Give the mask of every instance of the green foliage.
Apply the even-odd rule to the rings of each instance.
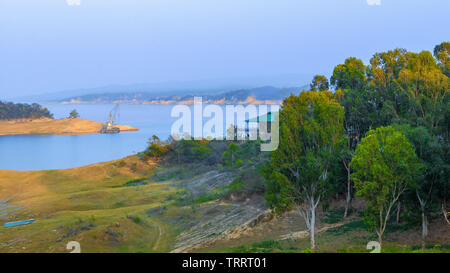
[[[188,139],[182,139],[178,141],[174,141],[170,143],[169,151],[171,152],[169,159],[170,161],[178,163],[187,163],[198,162],[206,160],[211,164],[216,164],[217,160],[209,158],[213,151],[210,146],[210,142],[205,139],[200,140]]]
[[[371,228],[377,230],[380,240],[385,228],[393,206],[404,191],[414,186],[418,174],[422,166],[419,161],[412,146],[404,135],[390,126],[370,130],[358,146],[351,162],[351,166],[354,171],[352,178],[357,191],[356,194],[367,201],[367,205],[364,219],[367,225]]]
[[[365,87],[367,78],[366,73],[367,68],[361,60],[354,57],[349,57],[351,58],[346,59],[344,64],[341,64],[335,67],[330,81],[332,85],[336,87],[336,89],[344,89],[361,90]]]
[[[148,183],[146,179],[144,178],[140,178],[142,179],[135,179],[131,180],[120,186],[121,187],[140,186],[143,185],[147,185]]]
[[[149,139],[147,151],[146,152],[148,156],[151,156],[157,159],[166,154],[168,150],[168,146],[167,142],[163,142],[155,135],[153,135],[151,139]]]
[[[138,152],[137,155],[140,160],[145,160],[146,159],[146,155],[145,152]]]
[[[330,160],[338,143],[344,135],[343,125],[344,109],[333,98],[332,93],[327,91],[320,92],[304,91],[298,97],[293,95],[285,99],[280,114],[280,144],[277,150],[272,153],[271,163],[264,172],[267,180],[266,200],[273,208],[284,209],[288,207],[289,200],[297,204],[301,204],[308,198],[318,200],[327,189],[329,180],[327,179]]]
[[[267,240],[265,241],[252,243],[251,245],[245,246],[247,245],[243,245],[236,247],[235,247],[230,250],[234,253],[265,253],[282,252],[286,253],[287,252],[294,252],[298,253],[300,249],[297,247],[291,246],[276,240]]]
[[[79,118],[80,116],[76,109],[73,109],[69,114],[69,118]]]
[[[449,58],[450,52],[450,42],[444,42],[440,44],[435,46],[434,51],[434,55],[437,60],[442,71],[447,77],[450,77],[450,56]]]
[[[235,166],[239,168],[240,167],[241,167],[243,163],[241,159],[238,159],[235,164]]]
[[[322,222],[329,224],[334,224],[339,222],[343,220],[344,210],[346,209],[342,208],[338,208],[340,209],[331,210],[327,212],[325,216],[321,221]]]
[[[327,230],[326,231],[326,232],[331,233],[333,233],[337,235],[348,233],[348,232],[358,230],[363,230],[368,228],[364,222],[365,221],[353,221],[340,226],[334,227]]]
[[[118,161],[117,166],[121,168],[126,166],[126,162],[122,159]]]
[[[431,217],[434,211],[440,212],[440,205],[439,200],[445,199],[445,189],[448,179],[445,175],[450,168],[449,163],[445,161],[444,155],[444,148],[438,137],[432,136],[426,128],[422,127],[413,127],[409,125],[395,125],[394,127],[405,135],[412,145],[424,168],[420,175],[417,177],[415,191],[410,192],[403,202],[407,206],[408,210],[405,219],[410,223],[421,224],[421,213],[423,212],[427,217]]]
[[[242,193],[246,195],[249,195],[253,193],[265,193],[265,182],[264,178],[256,169],[251,168],[249,169],[243,169],[236,179],[229,185],[227,187],[227,194],[234,193]]]
[[[313,91],[324,91],[329,89],[329,83],[327,78],[323,75],[315,75],[310,85],[310,90]]]
[[[53,118],[53,114],[51,114],[47,108],[42,108],[42,106],[36,103],[30,104],[32,105],[17,103],[17,104],[10,102],[4,102],[0,101],[0,120],[5,120],[29,118],[34,119],[46,117],[49,118]]]
[[[129,216],[127,217],[133,221],[133,222],[137,224],[141,224],[142,223],[142,219],[138,216]]]
[[[280,173],[273,171],[270,168],[270,171],[266,171],[265,175],[266,181],[266,186],[265,199],[268,205],[273,209],[275,213],[280,213],[288,210],[291,206],[291,201],[290,197],[292,193],[291,192],[291,186],[289,181],[286,176],[285,176]]]
[[[236,165],[236,162],[238,159],[239,146],[235,143],[234,142],[230,142],[229,146],[228,144],[228,150],[223,153],[223,157],[222,157],[225,163],[225,165],[233,167],[233,166],[238,167],[240,167]],[[242,165],[242,161],[240,161],[240,165]]]

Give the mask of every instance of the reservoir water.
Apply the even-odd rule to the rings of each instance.
[[[175,105],[151,105],[121,104],[119,108],[119,116],[116,124],[127,125],[140,129],[138,131],[115,134],[67,135],[22,135],[0,136],[0,169],[15,170],[44,170],[73,168],[100,162],[119,159],[145,150],[148,140],[152,135],[156,135],[162,140],[166,140],[171,133],[172,126],[180,117],[173,118],[170,113]],[[66,118],[74,108],[82,118],[104,123],[107,119],[109,113],[113,108],[114,104],[91,104],[73,105],[53,104],[45,105],[54,115],[54,119]],[[200,125],[200,135],[196,133],[195,124],[203,121],[203,126],[211,117],[193,118],[194,110],[192,104],[189,108],[191,113],[191,131],[194,136],[201,136],[202,130]],[[222,122],[223,129],[222,137],[230,125],[224,115]],[[256,116],[248,114],[244,118],[252,118]],[[224,114],[226,106],[220,106]],[[254,128],[255,124],[250,124],[250,128]],[[206,112],[205,104],[202,109]]]
[[[164,140],[169,136],[172,123],[177,119],[170,116],[172,105],[146,105],[120,104],[118,124],[129,125],[140,129],[139,131],[116,134],[70,135],[54,135],[50,136],[26,135],[0,136],[0,169],[17,170],[43,170],[72,168],[104,161],[118,159],[144,150],[148,139],[154,134]],[[43,105],[51,111],[56,119],[67,117],[72,108],[79,112],[81,118],[102,122],[106,121],[108,114],[115,105],[110,104],[82,105]]]

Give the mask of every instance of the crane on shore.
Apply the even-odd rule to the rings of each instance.
[[[120,133],[120,128],[115,126],[115,123],[119,116],[119,103],[117,103],[111,111],[110,111],[107,122],[106,121],[100,132],[100,133],[105,134],[109,134]]]

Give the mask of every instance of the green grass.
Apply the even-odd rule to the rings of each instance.
[[[367,228],[365,224],[362,220],[358,220],[360,221],[355,221],[344,224],[344,225],[328,229],[324,232],[331,233],[337,235],[343,234],[351,231],[360,230],[366,230]]]
[[[145,178],[142,178],[138,179],[134,179],[127,182],[122,185],[118,186],[121,187],[127,187],[138,186],[147,185],[148,183],[147,179]]]
[[[82,252],[166,252],[170,250],[178,233],[174,227],[153,217],[149,217],[146,212],[152,208],[164,206],[173,206],[172,202],[166,200],[169,195],[175,194],[180,190],[167,183],[153,183],[142,178],[151,175],[152,168],[136,158],[135,171],[128,168],[115,167],[113,163],[107,163],[66,170],[27,172],[0,171],[0,183],[2,187],[2,194],[15,194],[14,205],[21,208],[17,219],[35,218],[37,222],[24,226],[20,226],[7,229],[0,229],[0,252],[68,252],[65,248],[68,241],[78,241],[81,245]],[[123,159],[127,166],[134,163],[131,158]],[[28,186],[20,186],[20,182]]]

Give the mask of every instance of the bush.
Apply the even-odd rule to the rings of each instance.
[[[242,164],[242,159],[241,161],[240,159],[236,161],[235,166],[237,167],[241,167],[243,163]]]
[[[126,165],[126,163],[123,159],[118,162],[118,167],[125,167]]]
[[[151,156],[157,159],[166,154],[168,150],[168,144],[167,142],[163,142],[155,135],[154,134],[150,140],[149,139],[148,145],[149,145],[146,152],[147,152],[147,155]]]

